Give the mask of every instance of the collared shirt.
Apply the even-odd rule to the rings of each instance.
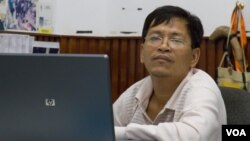
[[[226,123],[226,113],[224,103],[219,89],[217,85],[209,75],[203,71],[198,69],[191,69],[190,71],[177,88],[169,100],[153,121],[147,116],[146,110],[153,90],[151,77],[149,76],[136,83],[126,90],[117,100],[113,105],[115,129],[116,138],[119,139],[152,140],[160,140],[165,141],[169,140],[178,141],[221,141],[221,125]]]

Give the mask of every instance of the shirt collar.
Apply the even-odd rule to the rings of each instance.
[[[167,103],[166,102],[165,108],[174,109],[176,109],[176,102],[178,99],[180,95],[182,90],[183,90],[183,88],[189,80],[194,73],[194,69],[192,67],[186,76],[181,82],[174,92],[173,94]]]
[[[143,81],[141,86],[138,91],[135,97],[137,99],[138,103],[140,103],[143,107],[147,107],[149,99],[151,95],[153,90],[152,81],[150,76],[147,76]],[[186,76],[181,82],[180,84],[174,92],[170,99],[169,100],[166,104],[164,108],[173,109],[177,109],[175,108],[176,100],[177,100],[179,95],[180,95],[181,91],[187,82],[193,74],[194,73],[194,69],[190,69],[190,70]]]
[[[149,76],[147,76],[143,81],[141,86],[138,91],[135,97],[138,101],[138,103],[142,104],[143,107],[147,107],[149,99],[151,95],[153,90],[151,77]]]

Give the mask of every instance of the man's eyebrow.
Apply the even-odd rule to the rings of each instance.
[[[173,36],[172,37],[174,36],[176,37],[180,37],[184,38],[184,34],[180,32],[171,32],[167,35],[169,36]]]
[[[165,36],[170,36],[168,37],[172,36],[171,37],[175,36],[176,37],[180,37],[184,38],[184,34],[182,32],[174,31],[167,33],[165,33],[160,30],[153,30],[149,31],[147,35],[158,34],[156,35]]]
[[[160,31],[158,30],[151,30],[153,31],[149,31],[148,34],[149,35],[155,34],[162,35],[164,34]]]

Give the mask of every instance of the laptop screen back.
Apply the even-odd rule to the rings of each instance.
[[[0,66],[1,64],[0,74],[0,141],[18,141],[22,140],[29,141],[104,141],[110,141],[114,140],[114,131],[112,111],[112,104],[110,86],[109,61],[107,55],[66,55],[61,54],[49,55],[19,54],[0,54]]]

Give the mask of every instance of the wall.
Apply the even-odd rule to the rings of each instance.
[[[209,36],[213,30],[217,27],[221,25],[230,25],[230,17],[234,7],[237,0],[69,0],[56,0],[55,25],[55,33],[60,34],[65,34],[74,35],[77,30],[93,30],[93,34],[88,34],[88,36],[126,36],[128,34],[121,34],[120,31],[124,31],[137,32],[127,36],[130,36],[137,36],[141,34],[142,25],[147,14],[157,7],[161,5],[171,4],[180,6],[190,11],[196,15],[200,17],[204,25],[205,31],[205,36]],[[244,3],[245,7],[243,11],[247,28],[247,30],[250,30],[250,0],[238,0]]]
[[[107,11],[107,0],[56,0],[55,15],[55,33],[58,34],[67,34],[72,35],[76,34],[77,29],[78,30],[85,31],[92,30],[94,35],[97,35],[102,36],[106,35],[107,22],[106,20],[107,14],[106,9]]]
[[[205,36],[209,36],[213,31],[217,27],[221,25],[229,25],[230,23],[231,14],[235,5],[236,0],[110,0],[114,4],[111,4],[108,13],[108,19],[109,23],[107,24],[111,26],[109,33],[109,35],[115,34],[119,34],[119,31],[134,31],[138,33],[137,35],[140,35],[143,24],[145,18],[148,14],[150,12],[154,9],[159,6],[168,4],[180,6],[188,10],[196,15],[200,18],[203,23],[205,30]],[[244,3],[245,7],[243,11],[245,16],[244,15],[247,25],[247,29],[250,30],[250,0],[238,0]],[[142,8],[142,10],[137,10],[138,8]],[[248,15],[245,14],[248,13]]]

